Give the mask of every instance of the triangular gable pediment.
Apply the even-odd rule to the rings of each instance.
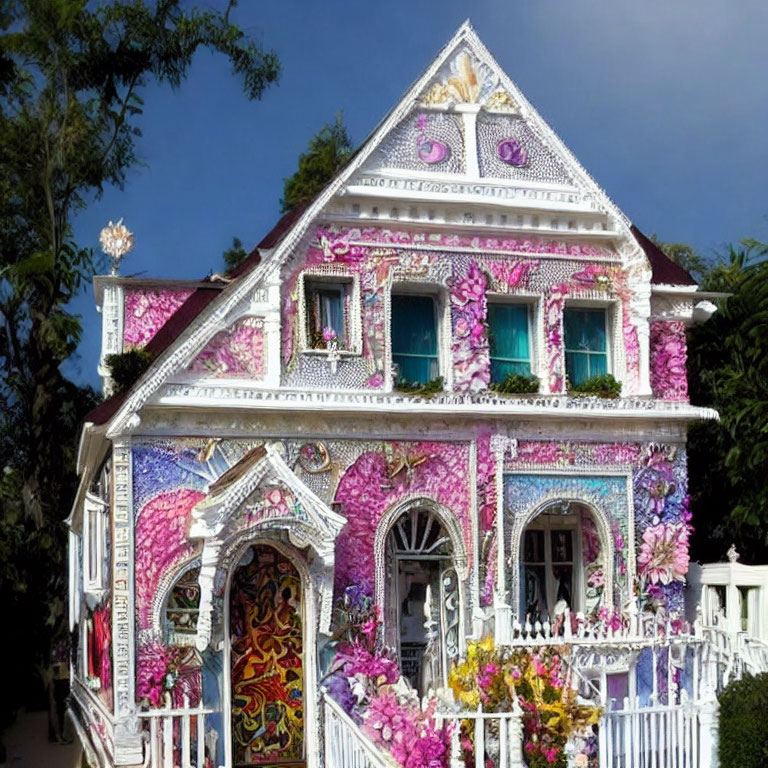
[[[332,510],[299,480],[283,459],[276,444],[268,444],[251,451],[209,487],[207,496],[193,510],[190,537],[224,542],[239,534],[273,530],[285,530],[293,544],[300,548],[311,546],[324,561],[332,560],[336,537],[346,523],[345,518]]]
[[[292,224],[274,248],[263,253],[259,264],[232,282],[199,314],[170,346],[162,352],[140,379],[116,411],[107,430],[107,437],[115,438],[136,424],[137,413],[168,379],[192,365],[209,344],[241,314],[243,304],[267,285],[278,281],[281,268],[302,244],[308,245],[313,236],[312,225],[336,197],[366,190],[360,182],[370,168],[381,168],[380,151],[397,129],[429,106],[435,110],[429,114],[443,114],[453,119],[470,103],[457,101],[459,97],[481,99],[482,114],[497,121],[501,118],[519,122],[520,131],[524,125],[534,139],[564,166],[585,207],[608,216],[615,226],[624,263],[648,267],[647,259],[630,232],[628,220],[589,175],[501,69],[477,36],[469,23],[465,22],[433,62],[355,154],[349,163]],[[465,51],[474,60],[481,83],[465,90],[458,80],[466,75]],[[511,143],[501,150],[508,154],[513,172],[523,174],[530,163],[516,163],[520,158],[519,148]],[[480,184],[475,184],[480,191],[474,195],[472,185],[459,186],[466,199],[476,202],[489,202]],[[445,104],[439,101],[435,85],[444,83],[450,98]],[[528,195],[525,191],[514,199],[516,205]],[[495,183],[489,176],[488,187]]]

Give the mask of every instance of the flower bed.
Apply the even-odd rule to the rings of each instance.
[[[529,768],[565,768],[570,757],[571,764],[587,766],[596,762],[596,747],[592,726],[597,724],[600,714],[599,708],[578,704],[575,692],[567,683],[567,666],[561,649],[547,648],[534,653],[524,649],[496,649],[491,638],[469,644],[466,659],[455,667],[449,675],[449,684],[461,707],[476,710],[480,705],[485,712],[513,712],[516,699],[522,711],[524,754]],[[463,720],[460,743],[466,766],[475,766],[473,721]],[[486,748],[485,764],[490,768],[495,768],[493,750]]]

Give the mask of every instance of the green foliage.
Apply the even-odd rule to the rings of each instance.
[[[690,273],[693,277],[699,281],[703,279],[708,272],[711,266],[707,259],[700,254],[691,246],[684,243],[666,242],[659,240],[656,234],[652,234],[650,239],[655,244],[674,262]]]
[[[763,768],[768,762],[768,719],[764,716],[768,708],[768,672],[757,676],[746,675],[742,680],[732,681],[718,696],[720,706],[719,715],[719,744],[718,749],[721,768]]]
[[[148,368],[153,359],[153,355],[145,349],[133,349],[122,353],[108,355],[105,360],[106,365],[113,382],[115,393],[121,393],[128,390]]]
[[[578,385],[571,385],[568,392],[579,395],[593,395],[604,398],[614,399],[619,397],[621,390],[621,384],[610,374],[602,374],[587,379]]]
[[[4,633],[3,657],[15,660],[7,688],[21,693],[34,689],[35,668],[47,666],[51,640],[61,630],[66,586],[63,582],[66,533],[63,520],[70,510],[75,488],[76,438],[83,415],[96,403],[92,390],[74,386],[61,372],[61,364],[74,354],[81,335],[81,320],[67,308],[97,267],[92,251],[73,241],[72,218],[110,183],[121,188],[136,157],[142,89],[153,82],[179,86],[187,75],[195,52],[203,48],[226,55],[248,98],[258,98],[280,73],[276,56],[248,38],[229,18],[233,0],[224,12],[198,9],[180,0],[110,0],[96,4],[82,0],[8,0],[0,5],[0,370],[0,539],[0,605],[10,607],[14,633]],[[4,696],[0,714],[21,702]]]
[[[441,376],[423,384],[420,382],[410,382],[404,378],[400,378],[395,384],[395,389],[399,392],[427,398],[440,394],[444,391],[444,378]]]
[[[233,269],[248,257],[248,253],[243,246],[242,242],[238,237],[233,237],[232,246],[223,252],[222,256],[226,267],[229,270]]]
[[[281,211],[286,212],[315,197],[336,174],[352,155],[352,145],[346,128],[343,123],[342,115],[338,114],[333,125],[326,124],[310,141],[307,151],[300,156],[297,170],[291,177],[284,180],[283,196],[281,200]]]
[[[513,373],[506,376],[502,381],[491,383],[489,389],[500,394],[527,394],[538,393],[540,384],[538,377],[532,376],[527,376]]]
[[[689,335],[688,357],[690,394],[693,403],[717,408],[721,421],[693,425],[689,434],[690,491],[692,496],[692,509],[697,530],[692,539],[693,556],[706,560],[720,560],[730,544],[735,542],[744,562],[768,562],[768,486],[765,469],[768,464],[768,263],[764,259],[768,246],[752,241],[744,241],[741,248],[731,247],[726,261],[722,260],[707,274],[704,289],[732,294],[719,302],[719,309],[707,323],[693,328]]]

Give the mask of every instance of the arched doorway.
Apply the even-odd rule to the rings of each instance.
[[[232,763],[233,767],[259,765],[303,766],[305,762],[304,660],[302,586],[300,574],[292,562],[278,549],[267,544],[255,544],[246,550],[232,576],[229,595],[231,726]]]
[[[519,596],[520,616],[533,622],[549,620],[553,624],[568,608],[572,613],[581,612],[590,616],[600,605],[612,602],[612,546],[601,522],[588,505],[572,500],[558,500],[545,505],[529,521],[522,530],[519,551]]]
[[[402,673],[422,696],[430,689],[444,685],[447,671],[459,654],[460,620],[460,582],[455,563],[453,541],[435,510],[426,506],[414,505],[395,518],[386,536],[384,556],[385,564],[384,600],[385,610],[385,628],[387,644],[396,649]]]

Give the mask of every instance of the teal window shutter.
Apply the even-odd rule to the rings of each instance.
[[[394,364],[398,366],[398,378],[404,379],[411,384],[419,383],[423,384],[437,378],[439,374],[438,353],[437,316],[434,297],[428,296],[402,295],[392,295],[391,311],[392,325],[392,359]]]
[[[528,305],[507,303],[488,303],[489,344],[490,343],[491,382],[501,382],[510,374],[517,374],[527,376],[531,375],[528,312]]]
[[[608,372],[607,349],[607,332],[606,311],[602,309],[566,309],[563,316],[566,365],[566,372],[571,385],[578,385],[588,379]]]

